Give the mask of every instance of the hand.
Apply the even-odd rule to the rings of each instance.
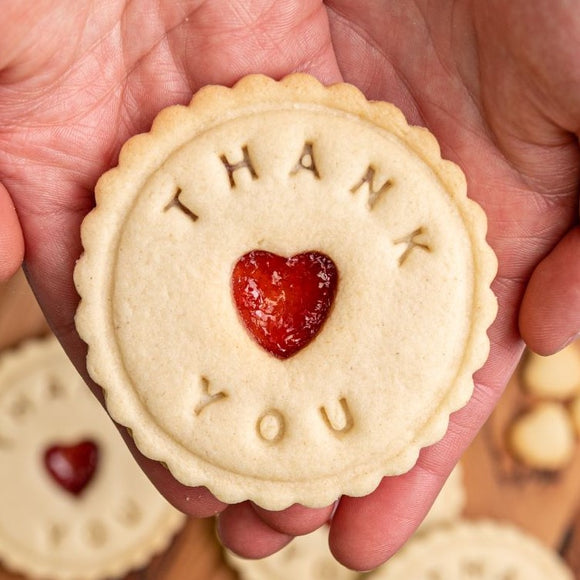
[[[416,528],[450,470],[493,408],[523,349],[519,331],[534,350],[546,354],[557,350],[580,329],[580,282],[578,213],[579,149],[577,132],[580,125],[580,73],[576,64],[580,30],[580,16],[562,0],[453,2],[352,0],[316,1],[225,0],[170,2],[111,2],[98,10],[88,0],[73,2],[7,1],[0,29],[0,272],[5,276],[18,265],[26,240],[25,270],[47,316],[78,368],[84,373],[84,346],[74,331],[73,316],[78,300],[72,281],[72,268],[81,251],[78,227],[94,201],[92,193],[97,177],[115,162],[120,145],[132,134],[147,130],[155,114],[167,104],[186,103],[200,86],[213,82],[230,84],[246,73],[261,72],[276,77],[298,70],[312,73],[326,84],[344,79],[360,87],[368,97],[392,101],[402,109],[412,123],[425,125],[439,138],[444,156],[460,164],[468,176],[469,194],[485,208],[489,221],[489,241],[499,257],[499,274],[493,286],[500,303],[499,317],[490,332],[492,351],[487,365],[476,375],[476,391],[469,406],[454,415],[444,441],[423,451],[416,467],[406,475],[385,479],[375,492],[364,498],[342,498],[331,521],[331,546],[337,558],[351,567],[368,570],[388,558]],[[204,490],[180,486],[161,466],[140,456],[139,461],[163,493],[179,508],[198,517],[220,512],[220,534],[225,543],[244,555],[256,557],[271,553],[288,542],[292,535],[310,531],[330,517],[333,507],[314,511],[296,506],[279,513],[266,512],[247,503],[227,507]],[[8,193],[16,208],[20,225],[11,209]]]
[[[416,467],[403,477],[386,478],[376,492],[362,499],[342,499],[332,520],[331,541],[335,554],[357,568],[375,565],[393,553],[414,528],[452,464],[476,434],[499,397],[522,347],[520,335],[539,354],[550,354],[561,348],[580,331],[580,234],[578,223],[578,198],[580,178],[580,72],[577,55],[580,44],[580,12],[567,1],[483,0],[472,2],[412,0],[399,2],[334,0],[327,3],[336,56],[345,80],[358,86],[370,98],[392,101],[401,107],[411,123],[427,126],[440,140],[443,156],[457,162],[467,174],[469,195],[483,206],[489,219],[488,239],[499,259],[499,273],[493,286],[501,308],[490,333],[492,348],[488,363],[476,375],[476,390],[468,407],[453,415],[445,440],[423,451]]]
[[[120,147],[133,134],[149,130],[153,117],[166,105],[189,102],[194,91],[209,83],[231,84],[247,73],[259,71],[277,78],[296,70],[307,70],[328,84],[341,79],[330,41],[326,10],[321,2],[289,2],[212,0],[107,2],[106,8],[88,0],[72,2],[64,0],[16,0],[3,3],[0,29],[0,278],[7,278],[20,263],[26,245],[24,265],[29,280],[52,327],[89,385],[85,367],[86,349],[75,331],[73,318],[78,302],[71,274],[81,251],[80,222],[93,205],[93,191],[98,175],[115,164]],[[191,489],[179,484],[161,465],[144,457],[127,441],[144,470],[168,499],[184,512],[197,516],[210,516],[227,508],[204,489]],[[263,531],[250,548],[238,547],[243,552],[257,556],[273,551],[289,541],[289,534]],[[298,508],[289,511],[286,520],[302,510],[298,531],[314,529],[327,519],[331,511],[312,512]],[[102,399],[101,391],[92,384],[95,394]]]

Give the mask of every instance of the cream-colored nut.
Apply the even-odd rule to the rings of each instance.
[[[560,404],[552,402],[543,402],[535,406],[515,421],[511,427],[509,434],[509,442],[511,450],[518,459],[530,467],[537,469],[556,470],[563,468],[569,464],[575,449],[575,440],[573,426],[565,407]]]
[[[568,399],[580,393],[580,350],[576,344],[572,344],[554,355],[544,357],[531,352],[523,369],[523,382],[526,389],[529,393],[539,397],[562,400]]]

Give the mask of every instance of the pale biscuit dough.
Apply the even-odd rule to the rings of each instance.
[[[368,580],[465,580],[469,579],[490,580],[573,580],[573,573],[556,554],[544,546],[535,538],[511,525],[489,521],[461,521],[449,527],[436,528],[427,534],[413,537],[393,558],[368,576]]]
[[[143,566],[155,554],[164,549],[185,520],[185,516],[168,504],[138,467],[110,419],[92,395],[62,350],[55,338],[27,343],[17,350],[4,353],[0,360],[0,515],[0,559],[6,567],[32,578],[59,580],[95,580],[121,576],[133,568]],[[97,467],[92,479],[81,495],[75,496],[63,489],[49,474],[44,464],[44,451],[54,445],[73,445],[87,438],[97,444],[99,452]]]
[[[542,356],[530,352],[525,359],[522,374],[523,385],[528,392],[536,397],[562,400],[566,400],[580,393],[580,343],[573,343],[556,354],[548,356]]]
[[[102,176],[96,190],[96,208],[82,223],[83,253],[74,276],[81,300],[76,320],[80,335],[89,344],[88,371],[105,390],[110,414],[133,433],[137,445],[145,455],[164,462],[178,480],[188,485],[205,485],[224,502],[251,500],[271,510],[297,503],[314,507],[330,504],[342,494],[361,496],[373,490],[383,476],[403,473],[413,466],[421,448],[443,437],[450,413],[464,405],[473,391],[473,372],[485,362],[490,347],[486,331],[496,314],[496,300],[489,288],[497,267],[495,257],[485,241],[486,219],[480,207],[466,197],[465,178],[457,166],[441,159],[436,141],[425,129],[409,127],[398,109],[387,103],[369,103],[355,87],[345,84],[325,87],[312,78],[298,73],[277,82],[257,74],[244,79],[233,88],[207,87],[199,92],[188,107],[174,106],[160,113],[150,133],[132,138],[122,150],[119,167]],[[258,346],[241,323],[231,296],[231,271],[241,255],[259,248],[287,257],[314,249],[331,257],[339,270],[339,284],[333,307],[317,339],[291,358],[280,361]]]
[[[569,415],[565,407],[557,402],[541,402],[532,407],[515,420],[509,431],[509,446],[513,454],[523,463],[531,468],[543,470],[556,470],[566,467],[572,459],[576,446],[574,429]]]

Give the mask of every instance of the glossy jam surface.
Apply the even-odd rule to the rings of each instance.
[[[261,347],[279,359],[287,359],[308,345],[320,331],[332,307],[338,282],[338,272],[333,260],[324,254],[314,251],[302,253],[288,258],[261,250],[254,250],[244,255],[237,261],[232,274],[232,289],[235,305],[246,328]]]
[[[94,476],[98,463],[99,451],[98,446],[92,441],[86,440],[70,446],[54,445],[45,450],[44,457],[44,463],[47,470],[55,482],[68,492],[76,496],[80,495],[90,482]]]

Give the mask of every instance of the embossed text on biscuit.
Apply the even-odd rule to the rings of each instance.
[[[88,520],[84,533],[85,533],[87,543],[97,549],[107,543],[110,537],[110,534],[105,524],[99,519]]]
[[[16,419],[23,417],[33,410],[34,406],[33,402],[25,395],[21,395],[12,402],[12,404],[8,410],[8,411],[11,416]]]
[[[330,404],[323,405],[318,408],[320,419],[330,432],[336,435],[346,434],[353,428],[355,423],[354,418],[348,404],[347,399],[344,397]],[[263,413],[258,419],[256,423],[256,430],[259,438],[268,443],[278,443],[285,437],[287,430],[287,420],[283,412],[275,408],[270,408]]]
[[[56,522],[48,525],[47,531],[47,541],[51,548],[56,548],[60,547],[69,530],[67,526],[61,523]]]
[[[106,544],[111,542],[119,532],[124,533],[130,529],[136,527],[143,519],[145,513],[144,508],[131,498],[123,498],[118,507],[112,513],[113,521],[107,518],[95,517],[82,523],[55,521],[48,524],[45,529],[45,540],[50,548],[56,550],[68,550],[79,540],[92,550],[97,550]]]
[[[51,399],[58,399],[63,397],[66,393],[66,389],[64,385],[59,381],[55,379],[49,381],[47,386],[48,396]]]
[[[176,190],[171,199],[164,207],[163,211],[166,212],[174,208],[182,212],[186,216],[194,222],[196,222],[199,218],[199,216],[191,210],[191,209],[181,202],[180,197],[182,190],[181,188],[177,187]]]
[[[348,405],[347,399],[343,397],[334,404],[330,406],[323,406],[320,408],[320,412],[325,423],[332,432],[337,434],[342,433],[346,433],[352,429],[354,422],[352,414]]]
[[[129,497],[125,498],[116,516],[119,522],[127,527],[131,527],[135,526],[141,522],[144,516],[143,510],[135,500]]]
[[[198,403],[194,408],[194,412],[196,416],[201,414],[208,406],[224,399],[228,396],[226,392],[222,391],[215,391],[206,377],[202,376],[200,378],[200,383],[202,391],[201,397]]]
[[[372,210],[377,202],[386,194],[388,190],[392,187],[393,183],[391,179],[387,179],[381,184],[377,183],[376,174],[376,170],[373,165],[369,165],[366,171],[358,182],[349,189],[352,194],[358,194],[366,190],[367,192],[367,207]]]
[[[246,169],[252,180],[259,178],[253,164],[247,145],[242,146],[242,159],[239,161],[233,162],[228,159],[225,154],[220,156],[220,159],[224,166],[227,172],[231,189],[235,188],[237,184],[236,181],[237,175],[240,170]]]
[[[280,441],[284,437],[286,428],[285,419],[282,413],[275,409],[270,409],[263,414],[258,420],[257,425],[257,431],[260,438],[267,442],[274,443]]]
[[[398,239],[394,240],[394,245],[403,245],[405,246],[398,260],[400,266],[406,261],[413,250],[420,249],[427,252],[431,252],[431,247],[428,242],[425,229],[423,227],[419,227],[408,234]]]
[[[298,162],[292,170],[290,175],[294,175],[301,171],[306,171],[311,172],[316,179],[320,179],[320,175],[315,160],[312,142],[306,142],[300,155]]]

